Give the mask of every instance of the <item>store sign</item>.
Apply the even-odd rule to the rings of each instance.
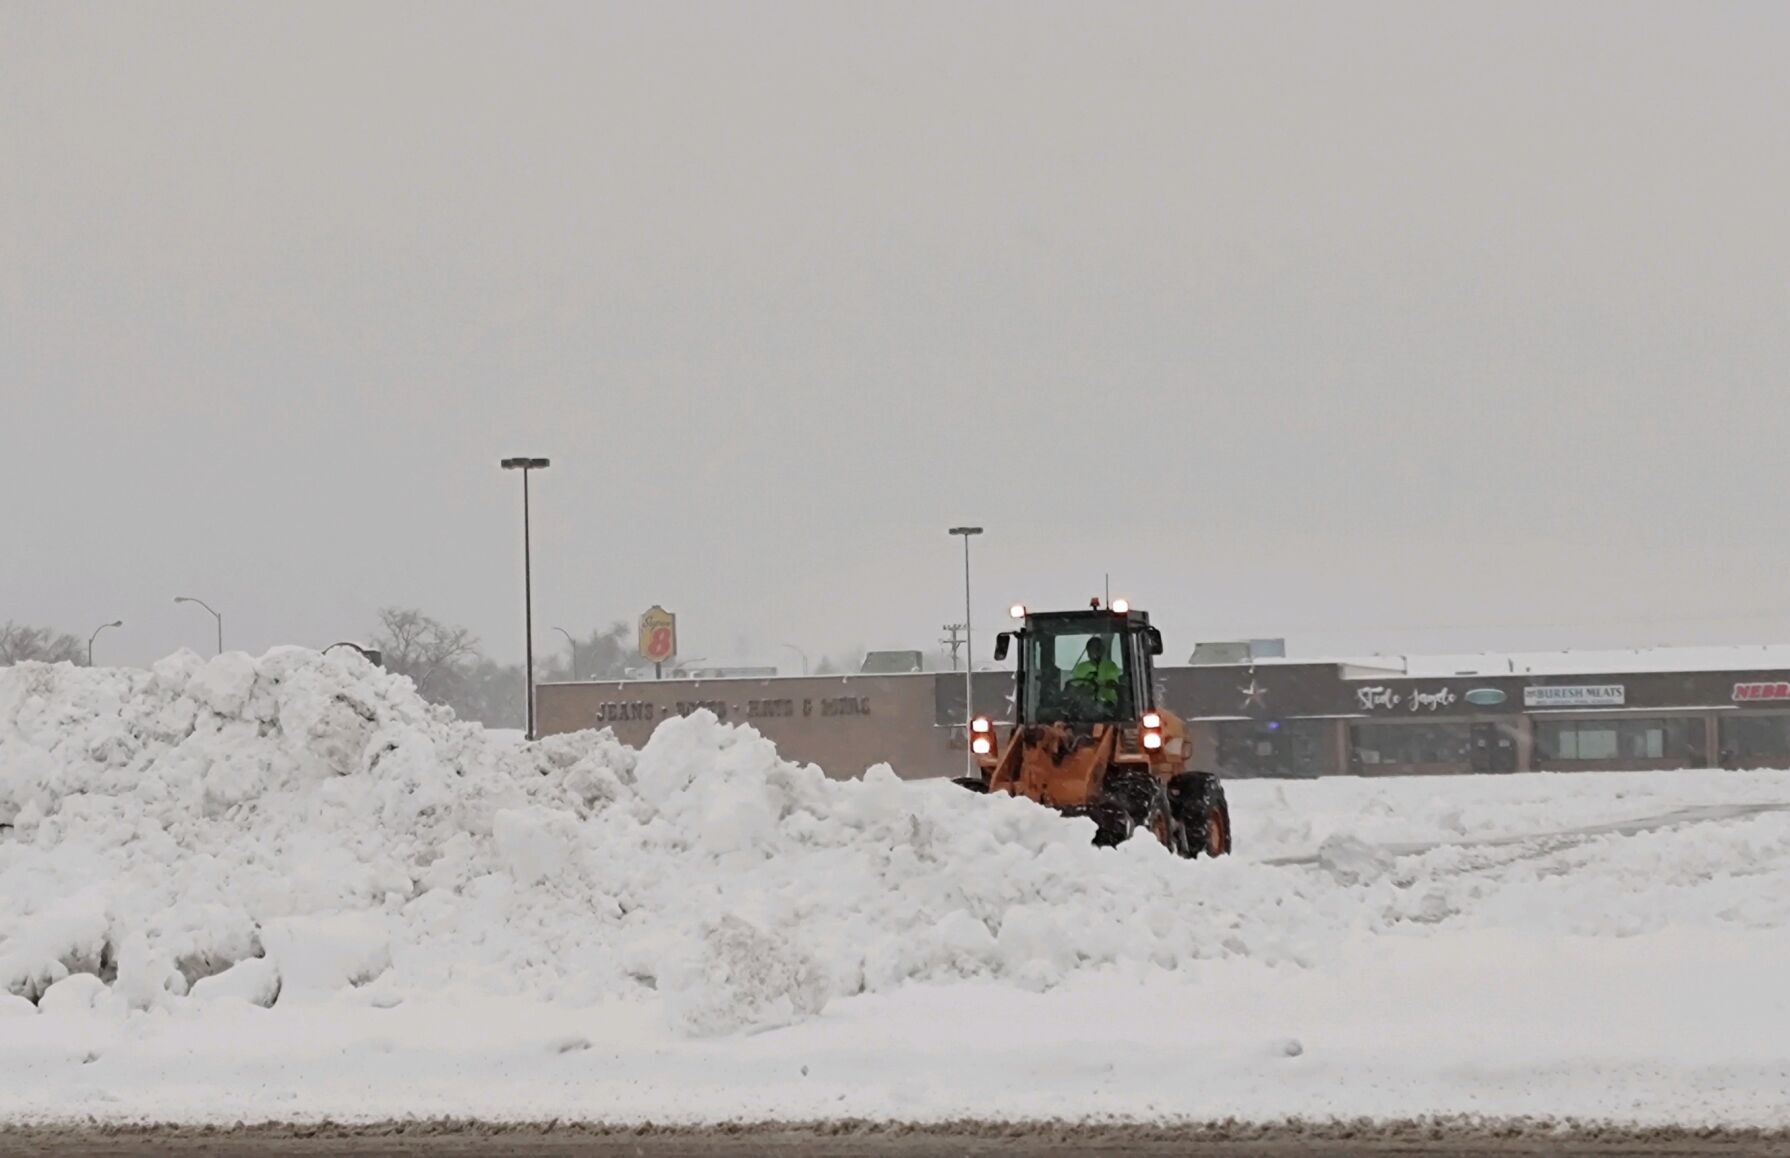
[[[1463,697],[1467,703],[1480,707],[1490,707],[1503,704],[1508,697],[1502,689],[1484,687],[1472,689],[1466,692]]]
[[[652,663],[663,663],[671,660],[677,654],[676,633],[676,616],[655,604],[641,616],[639,622],[638,652],[643,659]]]
[[[1790,701],[1790,682],[1778,681],[1736,683],[1733,689],[1732,698],[1735,702]]]
[[[1413,689],[1408,694],[1383,685],[1373,685],[1356,689],[1358,706],[1364,710],[1392,710],[1404,707],[1412,712],[1425,711],[1434,713],[1455,703],[1458,698],[1453,691],[1445,686],[1431,691]]]
[[[768,720],[802,718],[831,719],[873,717],[871,697],[846,695],[833,697],[803,698],[749,699],[739,703],[722,700],[686,700],[657,704],[647,701],[606,702],[595,705],[594,718],[599,725],[638,722],[652,723],[675,716],[688,716],[699,710],[710,711],[723,721],[730,719]]]
[[[1622,707],[1626,701],[1625,685],[1539,685],[1526,687],[1524,691],[1524,705],[1530,708]]]
[[[1435,712],[1450,706],[1458,699],[1452,690],[1444,687],[1432,692],[1414,691],[1410,694],[1409,705],[1412,712],[1424,710]]]
[[[1389,687],[1375,685],[1358,688],[1356,692],[1359,706],[1364,710],[1387,709],[1395,708],[1402,700],[1402,696]]]

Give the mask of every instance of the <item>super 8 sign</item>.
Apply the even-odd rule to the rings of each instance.
[[[639,622],[639,642],[638,649],[640,656],[648,662],[661,663],[669,660],[676,655],[676,616],[656,604],[642,615]]]

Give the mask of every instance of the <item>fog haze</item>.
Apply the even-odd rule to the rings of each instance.
[[[100,6],[0,3],[0,389],[5,437],[0,616],[79,633],[119,616],[100,658],[143,663],[182,645],[209,651],[211,620],[172,597],[198,595],[223,611],[232,648],[365,637],[380,605],[413,605],[474,629],[494,656],[521,657],[520,483],[499,457],[551,456],[534,483],[536,647],[660,603],[680,614],[685,656],[771,663],[862,646],[928,648],[962,611],[962,558],[946,527],[975,521],[976,621],[992,628],[1010,601],[1074,604],[1099,591],[1103,574],[1162,625],[1177,660],[1199,639],[1285,634],[1294,653],[1790,640],[1786,367],[1790,359],[1790,82],[1782,63],[1790,12],[1779,5],[375,4]]]

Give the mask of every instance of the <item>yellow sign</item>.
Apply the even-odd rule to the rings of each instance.
[[[655,604],[640,617],[638,651],[640,656],[648,662],[663,663],[672,659],[677,653],[676,634],[676,616]]]

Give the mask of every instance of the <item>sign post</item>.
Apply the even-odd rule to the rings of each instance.
[[[638,652],[641,657],[655,665],[655,679],[662,679],[663,665],[677,655],[676,632],[676,615],[655,604],[641,615],[639,622]]]

